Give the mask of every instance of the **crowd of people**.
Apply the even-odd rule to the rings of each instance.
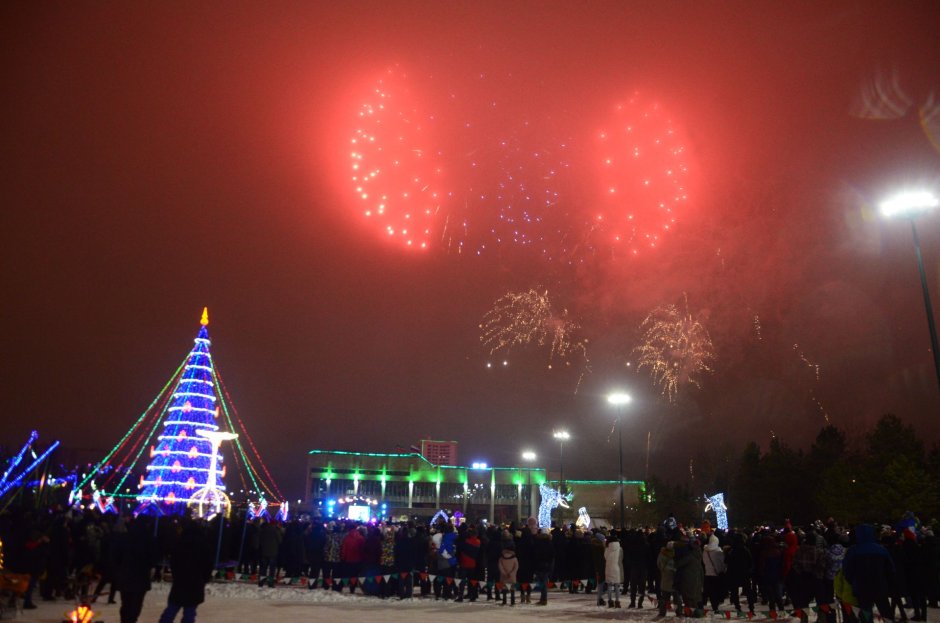
[[[659,527],[630,529],[580,528],[573,525],[538,528],[534,517],[523,523],[504,524],[439,522],[367,523],[352,521],[295,520],[282,523],[262,518],[232,523],[222,536],[205,522],[177,517],[125,517],[68,511],[49,513],[21,511],[0,516],[0,533],[6,570],[30,575],[23,608],[35,607],[33,599],[106,599],[113,604],[119,591],[121,623],[135,623],[153,581],[173,580],[161,623],[171,623],[181,609],[184,622],[195,621],[196,607],[205,600],[205,586],[214,573],[230,578],[247,578],[263,587],[274,586],[278,578],[299,578],[309,589],[357,592],[379,598],[491,601],[510,607],[519,604],[547,605],[551,587],[591,596],[592,603],[605,608],[655,608],[656,616],[699,617],[722,610],[751,618],[757,609],[772,619],[782,610],[806,622],[815,612],[818,623],[835,623],[838,609],[847,623],[872,620],[875,609],[884,620],[926,621],[927,609],[940,603],[940,544],[932,531],[911,516],[895,527],[859,525],[849,530],[831,520],[804,526],[763,526],[750,530],[714,531],[707,522],[694,529],[684,527],[670,515]]]

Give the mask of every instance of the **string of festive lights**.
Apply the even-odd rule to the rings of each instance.
[[[7,469],[4,473],[2,477],[0,477],[0,484],[5,483],[11,473],[21,462],[25,454],[32,445],[38,438],[38,431],[32,431],[27,441],[19,452],[11,459]]]
[[[23,478],[29,474],[48,457],[50,453],[60,445],[60,441],[56,441],[23,470],[20,473],[17,477],[10,480],[0,487],[0,499],[13,488],[19,486],[22,482]]]
[[[112,448],[105,456],[102,460],[97,463],[81,481],[76,485],[76,489],[81,489],[89,483],[96,475],[100,474],[102,469],[110,460],[124,445],[134,432],[138,429],[148,416],[152,414],[154,406],[163,399],[166,399],[166,392],[169,387],[176,382],[183,368],[187,359],[184,359],[153,401],[148,406],[137,420],[125,434]]]
[[[230,429],[234,431],[231,416],[229,412],[229,406],[235,415],[235,419],[238,424],[241,434],[235,441],[235,445],[242,454],[246,463],[250,464],[244,452],[241,441],[242,437],[247,441],[253,453],[261,466],[263,472],[268,479],[268,483],[265,487],[270,494],[277,499],[285,499],[275,482],[261,456],[238,413],[233,403],[219,371],[215,370],[213,374],[226,399],[222,401],[222,410],[228,422]],[[254,470],[246,470],[251,475]],[[256,484],[255,490],[261,490]]]

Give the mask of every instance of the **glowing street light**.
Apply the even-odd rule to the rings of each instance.
[[[940,205],[940,200],[929,191],[908,191],[896,195],[882,202],[879,207],[882,215],[886,218],[908,218],[910,222],[923,293],[933,356],[938,383],[940,388],[940,347],[938,347],[938,337],[932,309],[925,270],[915,223],[915,217],[932,212]]]
[[[534,515],[534,498],[532,489],[531,474],[533,469],[531,465],[532,464],[536,461],[537,457],[536,453],[530,450],[526,450],[521,453],[521,458],[525,461],[530,464],[530,465],[527,469],[527,493],[529,500],[529,513]]]
[[[616,391],[607,395],[607,402],[616,408],[617,412],[617,422],[619,441],[619,473],[620,495],[620,527],[621,531],[625,528],[624,509],[624,496],[623,457],[622,434],[622,417],[624,408],[632,400],[629,394],[621,391]]]

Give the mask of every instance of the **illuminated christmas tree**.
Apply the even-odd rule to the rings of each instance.
[[[220,450],[222,446],[233,461],[233,472],[239,480],[237,504],[263,499],[284,500],[283,496],[270,474],[233,404],[217,367],[212,359],[208,334],[208,312],[204,309],[199,332],[194,345],[157,395],[131,427],[105,456],[82,476],[71,493],[70,501],[95,502],[103,513],[110,507],[118,513],[130,510],[125,503],[132,502],[137,512],[160,514],[182,514],[189,506],[195,515],[208,518],[220,512],[229,513],[232,504],[224,484],[226,472]],[[133,491],[133,477],[142,473],[138,490]]]
[[[218,443],[209,438],[220,429],[216,422],[221,411],[218,406],[208,332],[208,312],[204,309],[200,329],[171,399],[157,439],[158,443],[150,449],[150,460],[141,483],[141,490],[137,497],[145,512],[151,504],[159,504],[162,513],[181,514],[195,495],[213,483],[218,492],[224,492],[222,457],[218,450]]]

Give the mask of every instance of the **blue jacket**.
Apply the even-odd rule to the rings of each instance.
[[[857,544],[848,549],[843,562],[843,572],[860,604],[864,607],[880,599],[886,599],[890,594],[894,582],[895,568],[888,551],[881,545],[876,542],[873,525],[863,524],[856,527],[856,538]]]

